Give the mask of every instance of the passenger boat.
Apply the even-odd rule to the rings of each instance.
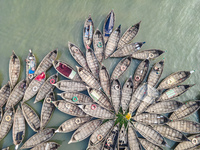
[[[139,138],[139,140],[142,146],[146,149],[159,150],[164,150],[162,148],[150,142],[144,138]]]
[[[58,143],[54,142],[46,142],[42,143],[38,145],[31,149],[32,150],[48,150],[46,149],[53,150],[57,150],[60,146]]]
[[[140,143],[138,139],[138,137],[131,123],[129,121],[128,124],[128,142],[130,149],[131,150],[142,150],[141,144]]]
[[[115,80],[113,80],[111,86],[111,99],[113,107],[114,107],[115,113],[118,113],[120,108],[121,103],[121,99],[122,93],[121,95],[122,89],[121,85],[118,79]]]
[[[8,99],[10,95],[11,91],[10,82],[8,81],[5,85],[1,87],[0,92],[0,96],[1,94],[0,99],[0,108],[2,108],[4,106]]]
[[[129,148],[128,141],[128,137],[127,130],[124,125],[125,124],[123,124],[120,130],[118,138],[118,150],[125,150],[123,149],[127,150],[131,150]]]

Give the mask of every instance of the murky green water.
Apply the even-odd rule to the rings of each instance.
[[[199,66],[200,46],[200,21],[199,16],[200,4],[199,0],[149,0],[98,0],[87,0],[83,1],[77,0],[22,0],[18,1],[8,0],[0,0],[0,83],[2,87],[9,80],[8,71],[8,65],[10,56],[13,49],[21,60],[22,68],[20,80],[25,79],[25,59],[28,53],[28,49],[32,49],[36,56],[38,61],[41,61],[44,56],[52,49],[58,48],[59,52],[59,59],[63,60],[75,67],[77,64],[70,55],[66,42],[70,41],[76,44],[85,52],[82,40],[82,32],[85,19],[91,14],[95,27],[101,29],[105,18],[109,11],[113,8],[116,15],[116,28],[120,23],[122,26],[122,33],[130,26],[142,20],[140,31],[134,41],[147,41],[142,50],[154,48],[168,51],[159,58],[151,62],[151,65],[161,59],[165,58],[165,67],[162,78],[176,71],[185,70],[196,70],[194,74],[184,83],[191,84],[195,83],[197,84],[177,100],[183,101],[200,98],[198,97],[200,86],[199,76],[200,70]],[[88,139],[76,144],[67,144],[73,132],[65,134],[56,134],[52,139],[62,144],[59,150],[83,150],[87,148]],[[52,118],[47,127],[57,127],[66,120],[72,117],[55,110]],[[140,61],[133,59],[131,66],[121,79],[122,83],[133,73]],[[103,62],[107,67],[110,74],[120,59],[110,59]],[[11,131],[1,143],[0,141],[0,147],[13,146],[12,142]],[[28,102],[40,114],[42,103],[33,104],[34,98]],[[26,139],[35,134],[27,125]],[[197,114],[190,116],[189,119],[198,120]],[[48,73],[48,75],[55,73],[53,67]],[[172,145],[173,143],[168,143]]]

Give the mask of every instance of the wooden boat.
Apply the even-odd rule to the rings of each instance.
[[[167,90],[163,93],[162,94],[157,101],[163,101],[173,99],[183,94],[188,90],[190,89],[190,87],[194,86],[194,84],[192,85],[179,85],[173,88]]]
[[[38,145],[31,149],[32,150],[57,150],[60,146],[58,143],[54,142],[45,142],[43,143],[42,143]]]
[[[121,102],[121,94],[122,88],[118,79],[114,80],[113,79],[111,86],[111,99],[113,107],[114,107],[115,113],[119,113],[118,112],[120,108]]]
[[[103,36],[105,43],[106,44],[109,37],[113,30],[115,21],[115,15],[113,10],[111,10],[107,16],[104,23],[103,30]]]
[[[3,86],[0,90],[0,96],[1,94],[0,99],[0,108],[2,108],[4,106],[8,99],[10,95],[11,91],[10,83],[8,80],[8,83]]]
[[[105,49],[104,54],[106,56],[104,56],[106,60],[109,56],[110,58],[110,55],[114,52],[117,47],[120,37],[121,29],[121,25],[119,25],[118,28],[116,28],[114,32],[113,31],[108,39]]]
[[[110,83],[111,85],[110,81],[110,77],[108,72],[105,66],[101,65],[100,72],[99,70],[99,75],[101,87],[102,87],[105,94],[109,97],[111,97],[111,92],[110,85],[111,87]]]
[[[87,89],[88,93],[93,100],[102,107],[109,110],[113,110],[113,107],[108,97],[101,91],[93,88],[87,87]]]
[[[61,124],[55,132],[58,133],[67,133],[75,130],[81,126],[85,123],[91,120],[91,117],[76,117],[71,119],[70,119]]]
[[[47,94],[55,88],[55,86],[53,84],[57,83],[58,79],[58,73],[55,74],[51,76],[43,83],[36,96],[34,103],[38,102],[45,98]]]
[[[56,100],[55,97],[54,92],[52,91],[50,91],[46,96],[43,103],[40,117],[41,118],[40,125],[40,129],[42,129],[47,125],[50,120],[52,115],[55,108],[53,103],[51,102]]]
[[[94,77],[97,79],[99,78],[99,63],[92,49],[88,47],[86,50],[86,60],[90,70]]]
[[[105,139],[105,140],[103,144],[103,148],[101,149],[106,150],[114,150],[117,145],[117,141],[119,132],[119,123],[115,125],[109,133]]]
[[[122,47],[126,44],[130,43],[137,34],[138,33],[141,21],[136,24],[131,26],[130,26],[122,36],[120,39],[120,41],[119,41],[117,49],[121,48]]]
[[[133,93],[137,88],[143,81],[146,76],[147,72],[148,72],[149,64],[150,63],[148,59],[146,59],[142,61],[138,66],[134,74],[133,79],[133,83],[134,87],[133,88]]]
[[[146,139],[150,142],[154,144],[162,147],[163,146],[167,146],[167,144],[163,137],[161,136],[163,135],[161,135],[151,127],[147,125],[142,124],[137,122],[133,122],[133,124],[136,130]]]
[[[153,128],[155,130],[161,134],[163,136],[173,141],[180,142],[188,141],[187,137],[182,133],[177,130],[173,129],[166,125],[161,125],[163,126],[159,125],[154,125]]]
[[[14,107],[23,97],[25,93],[27,87],[26,82],[26,80],[23,80],[21,81],[15,86],[8,99],[5,107],[7,109],[12,107],[12,106]]]
[[[199,146],[200,142],[199,143],[200,139],[200,134],[195,134],[197,135],[193,135],[188,137],[189,141],[185,141],[180,143],[176,146],[174,150],[190,150],[197,149],[198,150],[197,146]]]
[[[37,67],[37,62],[34,54],[33,54],[31,49],[29,49],[29,53],[25,61],[26,61],[26,78],[27,86],[29,84],[34,77],[35,72]]]
[[[45,72],[42,72],[42,73],[36,76],[30,83],[26,90],[24,95],[23,102],[26,102],[27,101],[37,94],[37,93],[45,81],[46,77],[46,76]]]
[[[128,142],[130,150],[142,150],[142,148],[139,142],[138,137],[131,123],[129,121],[128,124]]]
[[[149,150],[147,149],[152,150],[163,150],[163,149],[156,145],[150,142],[144,138],[138,138],[141,144],[144,148],[144,149]]]
[[[183,105],[177,110],[172,113],[170,117],[171,120],[177,120],[182,119],[192,114],[197,111],[200,107],[200,100],[196,100],[198,101],[189,101],[187,102]]]
[[[17,82],[19,78],[20,72],[20,60],[16,54],[15,55],[14,49],[10,58],[9,67],[9,75],[10,85],[11,89],[13,89]]]
[[[94,146],[90,146],[90,143],[88,143],[88,146],[86,150],[102,150],[103,146],[103,143],[105,142],[100,142],[100,143]],[[103,150],[104,150],[104,149],[103,148]]]
[[[127,79],[123,86],[122,91],[121,104],[123,113],[124,115],[127,110],[129,105],[129,103],[130,103],[133,92],[133,82],[132,77],[132,76],[128,78],[130,79]]]
[[[119,63],[118,63],[113,71],[112,75],[111,76],[111,80],[118,79],[120,78],[123,73],[127,70],[131,63],[131,57],[130,56],[128,57],[123,58]]]
[[[114,125],[115,120],[114,122],[114,120],[110,120],[104,123],[95,130],[91,136],[89,140],[90,145],[93,146],[94,146],[103,141],[106,136],[112,128]]]
[[[93,43],[94,53],[98,61],[101,62],[103,61],[104,53],[105,44],[104,43],[103,36],[100,30],[98,29],[96,29],[95,33],[94,31],[93,39]]]
[[[54,60],[53,65],[57,72],[58,72],[63,76],[69,79],[76,81],[81,81],[81,80],[77,73],[71,66],[64,62],[59,60],[56,61],[55,62]]]
[[[97,104],[93,103],[94,104],[82,105],[78,105],[85,113],[91,116],[96,118],[109,119],[113,119],[115,118],[115,114],[111,112],[106,109],[105,109]]]
[[[46,72],[52,65],[54,60],[55,61],[56,60],[58,52],[57,48],[56,50],[54,50],[48,53],[43,59],[37,68],[34,75],[36,76],[42,73],[42,72]]]
[[[126,129],[124,125],[125,124],[123,124],[120,130],[118,138],[118,150],[129,150],[128,139],[128,134]]]
[[[137,43],[133,43],[127,44],[120,48],[115,51],[110,57],[123,57],[131,55],[139,50],[141,49],[139,48],[141,48],[144,43],[145,45],[145,42],[135,42]],[[119,44],[118,45],[119,47]]]
[[[173,112],[178,109],[184,104],[178,101],[172,100],[170,101],[165,101],[152,104],[145,110],[145,112],[159,114],[163,114]]]
[[[92,42],[94,30],[94,25],[90,14],[89,16],[86,20],[84,24],[83,35],[83,42],[86,49],[87,49],[87,46],[89,46],[89,48]]]
[[[87,63],[86,58],[82,51],[81,51],[79,47],[74,44],[70,42],[68,42],[68,44],[69,50],[71,54],[78,64],[85,68],[85,69],[89,70],[88,64]]]
[[[142,113],[140,114],[135,116],[132,118],[138,122],[142,123],[143,124],[152,125],[157,124],[161,125],[162,124],[166,124],[169,120],[168,118],[162,115],[158,114]]]
[[[167,125],[168,125],[172,128],[177,130],[181,132],[193,134],[200,133],[200,123],[194,122],[195,121],[181,120],[172,120],[172,121],[167,123]]]
[[[0,125],[0,132],[1,130],[0,135],[0,141],[7,135],[11,128],[13,123],[15,110],[14,111],[14,107],[10,107],[12,108],[8,108],[5,112]]]
[[[19,146],[22,142],[24,138],[25,134],[25,120],[21,109],[18,104],[18,107],[14,116],[14,120],[12,134],[13,142],[15,146],[15,150],[17,150]]]
[[[55,133],[55,129],[53,128],[47,128],[43,130],[42,130],[35,134],[26,141],[21,148],[22,149],[26,149],[37,146],[38,145],[43,142],[45,142],[49,140],[53,137]]]
[[[160,50],[156,49],[151,49],[149,50],[145,50],[139,51],[135,53],[134,53],[130,56],[132,56],[132,58],[143,60],[149,58],[150,59],[154,59],[158,57],[164,53],[165,51]]]
[[[162,60],[154,64],[154,66],[152,67],[150,72],[148,76],[147,82],[150,86],[154,87],[158,82],[158,81],[160,78],[162,74],[164,67],[164,60]]]
[[[62,97],[65,101],[77,104],[89,104],[93,103],[93,99],[86,95],[81,93],[75,92],[62,92],[64,93],[56,94]]]
[[[22,111],[26,121],[31,129],[35,132],[38,132],[40,129],[40,120],[36,112],[28,105],[24,103],[21,103]]]
[[[1,107],[0,108],[0,124],[3,116],[3,111]]]
[[[176,72],[168,76],[163,80],[162,80],[157,89],[160,90],[168,89],[178,85],[183,82],[190,77],[190,75],[195,71],[178,71],[180,72]]]
[[[57,109],[64,113],[74,116],[83,117],[87,116],[87,115],[83,110],[78,107],[78,105],[70,103],[64,100],[59,100],[51,102],[54,104]]]
[[[97,120],[93,120],[84,124],[75,131],[72,136],[69,142],[67,143],[69,144],[79,142],[85,139],[91,135],[102,123],[104,121],[101,119],[95,119]]]

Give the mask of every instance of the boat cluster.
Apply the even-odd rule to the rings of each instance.
[[[192,114],[200,108],[200,101],[194,100],[183,103],[174,99],[187,91],[192,85],[179,85],[189,78],[194,71],[182,71],[176,72],[168,76],[157,85],[163,71],[164,65],[164,60],[155,63],[148,74],[151,59],[154,59],[161,55],[164,51],[156,49],[144,50],[139,50],[145,42],[130,43],[137,34],[140,26],[140,22],[129,27],[121,37],[121,24],[114,30],[115,16],[113,9],[107,16],[103,28],[103,33],[98,29],[94,30],[94,25],[91,16],[85,21],[83,32],[83,40],[86,51],[86,56],[75,44],[68,42],[69,51],[73,57],[81,67],[72,68],[67,62],[56,59],[58,54],[58,50],[54,50],[48,53],[43,59],[37,67],[35,55],[29,49],[29,54],[26,60],[26,78],[18,82],[20,71],[20,60],[14,51],[10,59],[9,68],[9,81],[0,89],[0,132],[0,141],[5,137],[12,127],[12,137],[16,150],[23,141],[25,136],[25,129],[26,123],[37,133],[24,142],[20,149],[26,149],[31,148],[35,150],[43,149],[47,150],[54,149],[58,149],[60,145],[58,143],[49,141],[55,134],[71,132],[75,130],[68,144],[82,141],[90,136],[87,150],[141,150],[142,148],[150,150],[159,150],[168,145],[164,137],[173,141],[179,142],[175,149],[178,150],[186,150],[194,148],[200,144],[200,124],[196,122],[185,119],[188,116]],[[65,113],[76,117],[63,122],[57,129],[53,128],[46,128],[55,108]],[[122,87],[119,79],[129,67],[133,58],[142,60],[131,77],[127,79]],[[110,76],[106,68],[102,62],[110,57],[123,57],[116,66]],[[34,103],[44,100],[43,101],[40,117],[37,114],[26,102],[36,95]],[[58,73],[50,76],[46,80],[46,71],[53,66]],[[64,92],[58,94],[63,100],[56,100],[55,96],[53,91],[55,87]],[[68,79],[58,81],[58,74],[63,76]],[[187,137],[184,133],[193,134]],[[138,138],[138,131],[142,137]],[[82,92],[87,90],[87,95]],[[147,75],[148,73],[147,81],[144,81]],[[17,109],[13,108],[18,104]]]

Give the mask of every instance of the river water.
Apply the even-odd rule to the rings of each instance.
[[[144,0],[86,0],[82,1],[78,0],[22,0],[18,1],[8,0],[0,0],[0,85],[3,86],[9,79],[8,73],[9,59],[13,49],[20,58],[22,67],[21,71],[20,80],[25,79],[25,59],[28,54],[28,50],[32,49],[39,63],[50,50],[58,48],[59,52],[58,59],[65,61],[74,67],[78,65],[72,57],[69,52],[67,44],[69,40],[80,47],[85,54],[85,51],[82,40],[82,32],[85,19],[91,14],[95,28],[102,29],[105,18],[112,8],[116,16],[115,29],[120,23],[122,28],[122,34],[130,26],[142,20],[139,32],[133,42],[145,41],[146,43],[142,48],[142,50],[155,48],[167,51],[165,54],[155,60],[151,60],[151,66],[156,62],[164,58],[165,60],[165,66],[162,79],[173,72],[184,70],[196,70],[184,84],[197,84],[177,100],[184,101],[200,98],[199,95],[200,83],[199,76],[200,70],[199,66],[200,46],[200,17],[199,13],[200,7],[200,0],[194,0]],[[78,143],[67,145],[73,132],[65,134],[57,134],[51,139],[61,144],[60,150],[83,150],[87,148],[88,139]],[[55,110],[52,118],[47,127],[57,127],[66,120],[72,117]],[[140,62],[139,60],[133,60],[130,68],[122,77],[120,81],[123,83],[134,71]],[[0,148],[9,146],[13,149],[11,132],[0,142]],[[110,59],[103,62],[106,66],[111,74],[115,66],[121,59],[114,59]],[[42,103],[33,104],[34,98],[28,102],[40,115]],[[35,133],[27,126],[26,139]],[[187,119],[199,121],[197,113]],[[48,76],[56,72],[52,67],[48,72]],[[173,143],[168,140],[169,145],[173,146]],[[65,79],[60,76],[59,79]],[[55,92],[61,92],[57,90]]]

